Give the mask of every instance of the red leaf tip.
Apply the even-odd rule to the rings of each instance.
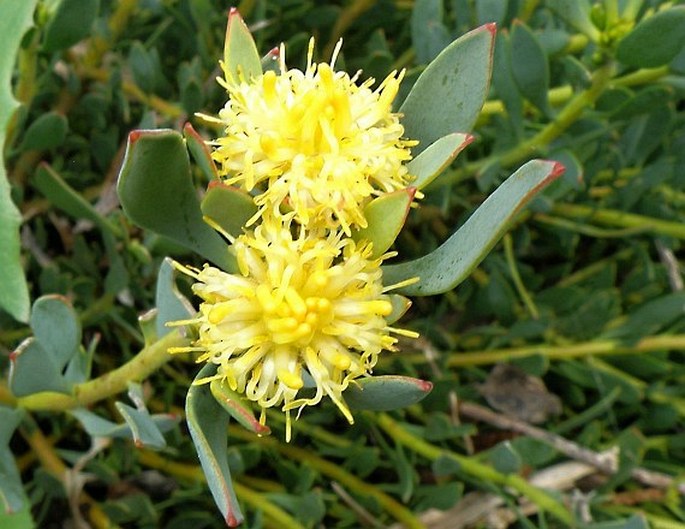
[[[497,29],[497,25],[494,21],[490,23],[484,24],[484,28],[490,32],[493,37],[496,35]]]
[[[235,517],[234,513],[229,511],[226,515],[225,520],[228,527],[236,527],[241,524],[241,520],[239,520]]]
[[[229,17],[235,16],[239,16],[239,12],[237,7],[234,6],[229,9]]]
[[[128,137],[129,143],[133,144],[135,142],[143,135],[143,131],[141,130],[135,130],[130,132]]]
[[[418,385],[422,392],[428,393],[433,389],[433,385],[432,382],[423,380],[418,380]]]
[[[555,161],[552,161],[553,165],[550,175],[551,178],[556,178],[560,176],[564,173],[566,169],[564,165],[559,162]]]

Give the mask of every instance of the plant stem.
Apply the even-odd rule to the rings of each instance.
[[[447,457],[458,463],[462,472],[474,477],[483,482],[489,482],[512,488],[536,504],[540,509],[548,512],[569,526],[573,526],[573,517],[567,509],[546,492],[528,483],[524,478],[517,474],[503,474],[486,465],[479,462],[473,458],[461,455],[451,451],[432,445],[413,435],[403,428],[388,415],[383,413],[377,415],[376,419],[379,426],[388,433],[391,438],[417,453],[433,461],[437,460],[442,457]]]
[[[552,209],[552,213],[564,217],[577,219],[579,218],[605,225],[648,230],[655,233],[674,237],[680,239],[685,239],[685,225],[681,222],[669,221],[646,216],[629,213],[620,210],[600,209],[591,206],[576,204],[568,204],[556,203]]]
[[[232,485],[239,499],[250,505],[254,508],[261,511],[276,524],[275,527],[286,529],[303,529],[303,526],[289,514],[267,499],[263,494],[259,493],[244,485],[234,481]],[[138,459],[145,466],[156,469],[187,481],[205,483],[205,477],[201,468],[197,465],[186,464],[170,461],[155,453],[145,449],[137,451]]]
[[[673,349],[680,350],[685,349],[685,334],[679,335],[666,335],[645,337],[636,344],[630,347],[622,345],[619,341],[607,340],[592,341],[568,345],[551,345],[541,344],[522,347],[469,352],[463,351],[450,353],[446,363],[447,367],[461,367],[493,364],[533,355],[541,355],[550,359],[565,360],[595,355],[621,355],[642,354],[655,351]],[[404,355],[403,360],[415,363],[422,363],[426,361],[425,354],[418,354]]]
[[[516,264],[516,260],[514,255],[513,244],[511,235],[508,233],[503,237],[505,256],[509,269],[511,277],[516,289],[531,317],[536,320],[540,318],[539,312],[532,298],[526,289],[519,272]]]
[[[18,406],[32,410],[42,410],[61,411],[89,405],[126,390],[128,383],[134,381],[139,381],[147,377],[172,358],[167,349],[188,344],[188,339],[182,336],[179,330],[174,330],[150,345],[144,348],[133,358],[123,365],[101,376],[87,382],[75,385],[72,391],[72,395],[50,392],[42,392],[23,397],[17,399]]]
[[[581,116],[586,109],[592,106],[610,83],[614,72],[614,64],[607,64],[596,71],[593,76],[591,86],[571,99],[553,120],[535,135],[504,152],[467,165],[455,171],[447,173],[437,180],[442,185],[458,182],[477,173],[491,163],[496,162],[502,166],[510,166],[533,155],[560,135]]]
[[[45,471],[57,479],[67,489],[66,475],[69,470],[56,453],[52,444],[44,435],[32,417],[27,415],[24,421],[24,425],[21,429],[22,435],[36,457]],[[97,529],[120,529],[120,527],[112,522],[101,508],[98,503],[85,493],[81,492],[81,500],[85,502],[88,506],[88,516],[93,525]]]
[[[389,514],[406,527],[412,529],[425,529],[424,525],[411,511],[377,487],[369,484],[356,477],[337,465],[319,457],[310,451],[281,443],[271,438],[260,438],[241,428],[229,428],[229,435],[266,446],[275,450],[289,458],[300,461],[307,466],[338,482],[357,494],[374,498],[383,508]]]

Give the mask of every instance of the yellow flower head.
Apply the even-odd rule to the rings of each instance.
[[[339,232],[318,233],[314,238],[301,228],[298,236],[292,236],[290,221],[267,218],[251,232],[238,237],[233,244],[241,274],[230,274],[208,265],[201,270],[180,268],[197,279],[192,289],[203,300],[195,323],[199,324],[199,338],[193,347],[184,349],[202,351],[198,360],[218,364],[216,379],[224,380],[232,390],[240,392],[263,409],[282,404],[287,416],[286,438],[290,437],[290,410],[316,404],[327,394],[351,423],[353,419],[341,395],[354,378],[369,374],[382,350],[394,350],[395,339],[390,332],[414,335],[404,330],[389,328],[385,318],[393,309],[381,283],[381,258],[372,260],[370,243],[359,245]]]
[[[255,200],[261,213],[294,211],[296,221],[312,228],[341,226],[349,236],[351,226],[366,227],[363,208],[368,197],[404,188],[411,180],[404,163],[411,158],[409,147],[417,143],[403,139],[404,129],[399,120],[400,115],[390,110],[404,72],[393,72],[373,91],[373,78],[357,85],[358,74],[353,77],[333,70],[340,43],[334,53],[330,63],[313,64],[313,38],[309,47],[307,66],[304,72],[297,69],[286,69],[284,46],[280,51],[280,75],[270,70],[257,79],[220,81],[229,93],[229,100],[219,114],[219,121],[224,128],[224,135],[213,142],[215,148],[213,155],[226,182],[258,193]]]

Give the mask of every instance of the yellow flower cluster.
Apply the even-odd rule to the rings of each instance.
[[[313,38],[309,45],[306,71],[286,68],[284,46],[280,51],[280,75],[268,70],[260,79],[238,82],[220,80],[229,94],[228,102],[220,112],[218,121],[224,129],[224,135],[213,142],[213,156],[226,183],[238,185],[249,192],[255,192],[260,216],[268,212],[274,215],[292,211],[297,222],[310,228],[343,229],[348,236],[352,227],[367,227],[362,208],[369,197],[405,188],[410,180],[405,164],[410,158],[410,147],[417,143],[402,139],[404,131],[397,114],[390,110],[404,73],[393,72],[373,91],[373,78],[357,85],[358,74],[353,77],[344,72],[334,72],[334,66],[340,42],[330,63],[313,64]]]
[[[417,336],[412,332],[390,327],[386,319],[394,310],[386,292],[394,287],[383,287],[381,262],[395,253],[372,258],[372,244],[367,241],[354,242],[350,231],[367,225],[362,209],[372,196],[406,187],[410,178],[403,162],[409,159],[412,142],[402,139],[403,128],[391,107],[402,75],[392,74],[373,92],[370,80],[357,86],[355,77],[333,70],[334,64],[313,64],[313,41],[310,43],[306,72],[286,69],[281,48],[281,74],[267,72],[259,78],[224,83],[230,99],[218,117],[225,128],[223,136],[213,142],[213,156],[225,181],[252,192],[259,211],[232,245],[240,273],[231,274],[206,264],[201,270],[177,265],[196,280],[192,290],[203,300],[196,318],[175,324],[197,324],[200,336],[193,346],[176,350],[201,352],[198,361],[217,364],[217,375],[200,382],[219,379],[264,409],[281,404],[287,416],[286,439],[290,439],[290,411],[318,403],[326,395],[335,403],[351,424],[354,420],[341,394],[354,379],[371,374],[381,350],[394,350],[397,339],[390,333]]]

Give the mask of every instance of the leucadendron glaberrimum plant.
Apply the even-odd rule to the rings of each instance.
[[[459,231],[432,253],[416,261],[392,265],[385,263],[397,254],[390,249],[420,191],[438,175],[472,139],[468,134],[484,101],[489,84],[495,27],[488,24],[454,41],[425,69],[398,110],[395,99],[405,72],[392,72],[381,83],[334,69],[341,42],[328,62],[314,62],[314,40],[310,40],[305,71],[287,67],[284,45],[261,60],[249,31],[235,9],[229,15],[220,83],[226,90],[228,100],[217,116],[200,115],[220,132],[206,144],[190,125],[185,128],[185,143],[210,182],[200,203],[194,197],[183,139],[174,131],[132,132],[118,188],[124,210],[134,222],[193,248],[210,261],[200,269],[176,262],[173,266],[195,281],[191,289],[201,300],[199,310],[178,318],[164,318],[168,327],[187,327],[195,337],[189,344],[170,348],[171,353],[193,353],[203,366],[188,393],[186,408],[188,424],[215,500],[230,526],[241,521],[226,460],[226,426],[230,415],[257,434],[268,434],[265,409],[279,407],[286,415],[286,441],[291,439],[291,414],[329,398],[351,424],[354,409],[389,410],[419,401],[432,388],[430,383],[402,376],[373,376],[373,369],[380,353],[397,351],[397,335],[416,337],[417,333],[393,325],[411,304],[405,294],[424,295],[448,291],[464,278],[498,240],[513,215],[532,195],[564,170],[556,162],[532,161],[521,168],[494,193]],[[256,404],[260,417],[255,420],[250,402]],[[173,180],[183,181],[184,195]],[[183,167],[170,165],[177,158]]]
[[[452,42],[424,69],[401,104],[396,98],[404,72],[391,72],[381,83],[335,69],[339,45],[327,62],[316,62],[312,40],[304,72],[287,66],[284,45],[261,60],[251,34],[236,11],[230,11],[220,82],[227,92],[227,102],[217,115],[201,117],[218,128],[208,143],[188,124],[181,134],[172,130],[131,131],[117,188],[122,208],[131,221],[195,252],[206,262],[200,267],[166,259],[159,270],[155,309],[141,318],[146,348],[130,362],[95,380],[89,380],[92,351],[82,348],[79,318],[62,298],[46,296],[35,301],[31,314],[33,334],[13,354],[8,388],[18,404],[29,409],[68,409],[92,437],[133,437],[137,445],[164,447],[163,432],[175,425],[175,417],[147,412],[140,386],[129,381],[142,379],[166,362],[170,353],[191,354],[202,366],[186,397],[186,419],[212,494],[229,526],[242,522],[227,461],[227,428],[230,417],[258,435],[270,434],[265,411],[271,407],[285,413],[286,439],[291,440],[292,416],[330,399],[350,424],[356,410],[389,410],[419,402],[431,389],[431,383],[400,375],[373,374],[379,354],[398,354],[397,336],[417,337],[416,333],[396,323],[410,305],[409,297],[447,292],[468,276],[504,233],[514,215],[538,191],[564,170],[557,162],[529,161],[498,187],[459,230],[434,251],[414,261],[402,262],[391,248],[413,205],[419,205],[423,191],[473,139],[468,135],[486,98],[491,75],[495,24],[483,25]],[[126,424],[111,423],[84,407],[128,387],[134,405],[115,403]],[[175,288],[175,271],[193,279],[192,292],[201,300],[197,308]],[[209,183],[200,201],[191,171],[189,153]],[[20,414],[2,410],[12,432]],[[16,510],[22,502],[20,493],[7,503]]]

